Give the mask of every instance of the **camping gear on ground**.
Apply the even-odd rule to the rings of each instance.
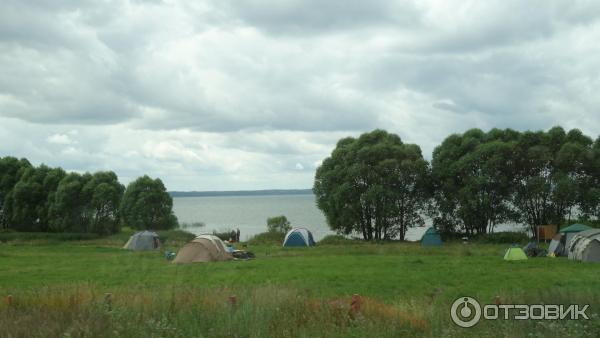
[[[544,249],[540,248],[536,242],[529,242],[523,249],[523,250],[529,258],[530,257],[543,257],[547,255],[547,251]]]
[[[559,233],[563,233],[566,237],[564,245],[565,245],[565,248],[568,248],[573,237],[574,236],[579,232],[592,229],[591,227],[581,224],[573,224],[569,226],[562,229],[560,229]]]
[[[213,235],[200,235],[185,245],[179,251],[172,263],[183,263],[204,262],[221,261],[230,260],[233,258],[231,254],[226,251],[225,246],[221,239]]]
[[[233,251],[232,255],[235,260],[245,260],[254,259],[255,257],[255,255],[251,252],[240,250],[237,250]]]
[[[308,229],[304,228],[294,228],[289,230],[286,235],[283,242],[283,247],[295,247],[314,246],[315,244],[312,233]]]
[[[576,234],[571,241],[570,245],[567,249],[568,253],[568,258],[574,260],[578,260],[586,262],[600,262],[600,229],[589,229],[591,230],[582,231]]]
[[[551,255],[555,257],[558,256],[564,256],[565,254],[565,241],[566,236],[562,233],[557,233],[553,238],[549,245],[548,252],[549,257]]]
[[[165,251],[165,258],[168,260],[173,260],[175,258],[176,254],[175,252],[169,251]]]
[[[504,260],[514,261],[515,260],[524,260],[528,259],[526,253],[519,247],[514,246],[507,249],[505,254],[504,256]]]
[[[230,253],[232,253],[237,250],[235,248],[230,242],[226,241],[224,241],[226,251]]]
[[[442,240],[440,235],[435,228],[432,227],[428,229],[427,230],[422,237],[421,241],[421,245],[424,246],[441,246],[442,244]]]
[[[148,250],[154,250],[160,248],[160,240],[158,234],[154,232],[145,230],[145,231],[138,232],[132,235],[125,245],[122,247],[125,249],[137,251]]]

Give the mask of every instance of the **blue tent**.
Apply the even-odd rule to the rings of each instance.
[[[432,227],[431,226],[424,234],[421,240],[421,245],[424,246],[440,246],[442,245],[442,241],[441,237],[437,231]]]
[[[295,247],[314,246],[315,244],[312,233],[308,229],[302,228],[293,228],[287,233],[283,242],[283,247]]]

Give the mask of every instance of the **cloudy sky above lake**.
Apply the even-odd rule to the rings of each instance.
[[[316,166],[330,153],[339,138],[381,128],[399,134],[404,142],[420,144],[426,159],[445,136],[472,128],[546,129],[555,125],[579,129],[596,139],[600,130],[600,1],[395,1],[309,0],[129,1],[3,0],[0,4],[0,156],[26,157],[34,164],[44,163],[74,171],[114,170],[124,184],[143,174],[162,178],[169,190],[225,190],[311,187]]]

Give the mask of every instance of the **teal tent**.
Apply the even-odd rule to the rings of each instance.
[[[312,233],[308,229],[302,228],[292,228],[286,235],[283,244],[284,247],[295,247],[314,246],[315,244]]]
[[[430,227],[424,234],[421,240],[421,245],[424,246],[441,246],[442,244],[442,240],[440,234],[434,229],[436,228]]]

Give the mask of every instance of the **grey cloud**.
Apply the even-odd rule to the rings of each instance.
[[[339,0],[322,1],[314,0],[291,0],[268,2],[257,0],[247,0],[243,1],[227,0],[218,2],[221,8],[246,24],[276,35],[286,34],[299,35],[333,32],[350,29],[368,28],[373,26],[390,25],[407,26],[417,24],[420,18],[419,12],[412,1],[403,1],[397,2],[382,0],[369,1]]]
[[[600,81],[599,41],[600,35],[600,4],[587,1],[560,3],[509,1],[411,2],[301,1],[221,1],[217,2],[137,1],[90,2],[49,0],[40,2],[3,1],[0,10],[0,155],[15,155],[76,171],[113,169],[126,180],[146,173],[164,178],[170,188],[182,190],[239,188],[306,187],[312,183],[314,166],[332,151],[337,139],[381,127],[399,134],[405,142],[420,144],[426,157],[446,135],[473,127],[486,128],[542,129],[558,124],[568,128],[578,127],[595,138],[600,125],[597,115]]]

